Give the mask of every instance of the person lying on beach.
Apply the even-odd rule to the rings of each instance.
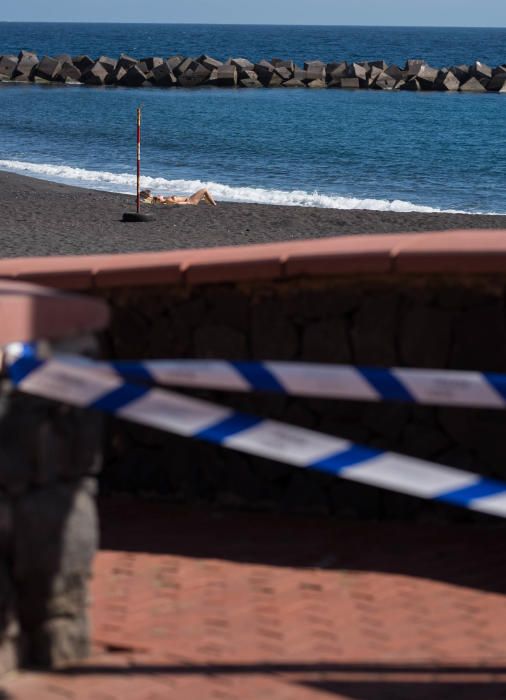
[[[183,196],[173,195],[165,197],[160,195],[153,195],[149,189],[141,191],[140,195],[143,202],[170,205],[191,205],[196,206],[203,200],[207,203],[213,206],[218,206],[210,193],[206,188],[202,188],[193,194],[187,197]]]

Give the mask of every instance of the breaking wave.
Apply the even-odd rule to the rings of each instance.
[[[395,212],[409,212],[432,213],[436,212],[455,213],[465,213],[455,210],[441,209],[415,204],[408,201],[350,197],[299,190],[287,191],[254,187],[234,187],[220,183],[197,180],[171,180],[163,178],[145,176],[141,177],[141,186],[162,193],[170,192],[176,194],[187,195],[202,187],[208,187],[217,200],[230,202],[325,208],[348,210],[356,209]],[[12,160],[0,160],[0,169],[33,176],[52,181],[95,189],[132,194],[134,192],[136,180],[134,175],[90,170],[63,165],[41,164]]]

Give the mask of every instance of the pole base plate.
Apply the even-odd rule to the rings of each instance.
[[[149,222],[154,220],[154,216],[150,214],[141,213],[133,212],[124,212],[122,218],[122,222]]]

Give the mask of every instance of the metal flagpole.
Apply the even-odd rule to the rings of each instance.
[[[149,214],[140,213],[140,207],[141,203],[140,194],[141,190],[140,186],[141,168],[141,130],[142,104],[136,110],[137,119],[136,140],[136,167],[136,212],[124,212],[122,220],[125,222],[145,222],[153,220],[153,216]]]

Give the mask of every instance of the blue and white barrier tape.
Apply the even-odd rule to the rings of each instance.
[[[151,384],[233,391],[265,391],[311,397],[375,401],[391,400],[423,404],[484,408],[506,409],[506,375],[465,371],[398,368],[388,369],[292,362],[236,362],[209,360],[149,360],[140,361],[100,363],[104,370],[114,371],[127,380]],[[72,361],[71,358],[60,357],[64,361]]]
[[[17,344],[8,347],[5,354],[7,367],[13,382],[24,392],[82,407],[99,410],[137,423],[180,435],[204,440],[243,452],[275,460],[301,468],[313,469],[346,479],[422,498],[440,501],[487,514],[506,517],[506,484],[468,472],[389,452],[356,445],[336,437],[241,413],[225,407],[165,390],[127,382],[113,372],[106,372],[84,358],[63,362],[60,358],[41,360],[29,346]]]

